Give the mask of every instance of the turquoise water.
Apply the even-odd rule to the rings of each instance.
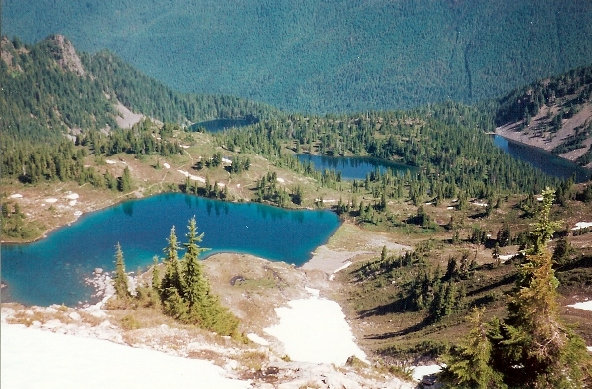
[[[409,170],[416,169],[407,165],[366,157],[337,157],[316,155],[304,154],[297,155],[300,162],[305,163],[310,162],[316,170],[322,171],[326,169],[340,172],[342,179],[346,180],[361,179],[365,179],[366,175],[378,169],[383,175],[388,169],[394,174],[404,174]]]
[[[552,154],[536,148],[510,141],[498,135],[494,135],[494,144],[507,153],[514,157],[529,163],[540,170],[549,175],[563,179],[575,177],[575,182],[584,182],[588,181],[592,173],[592,171],[581,167],[572,162]]]
[[[2,300],[44,306],[55,304],[74,306],[81,302],[90,301],[94,289],[83,282],[97,266],[111,272],[114,268],[115,243],[120,242],[128,271],[148,268],[154,255],[162,256],[171,227],[175,226],[179,242],[184,242],[187,222],[195,214],[199,232],[206,233],[200,246],[211,248],[205,255],[226,251],[248,253],[268,259],[301,265],[310,259],[312,250],[325,242],[339,226],[338,216],[328,211],[286,210],[254,203],[230,203],[205,199],[182,194],[163,194],[144,199],[129,201],[107,209],[83,216],[71,226],[57,230],[44,239],[30,244],[2,246],[2,282],[8,285],[2,289]]]

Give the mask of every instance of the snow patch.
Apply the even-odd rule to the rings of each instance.
[[[104,161],[108,164],[115,164],[118,163],[114,160],[107,159]]]
[[[283,178],[279,177],[277,177],[277,182],[281,183],[285,183],[285,180]]]
[[[308,287],[305,287],[305,290],[310,294],[313,296],[318,297],[320,296],[320,290]]]
[[[571,229],[574,230],[578,230],[586,228],[592,227],[592,222],[578,222],[574,228]]]
[[[268,346],[269,344],[269,342],[265,339],[258,335],[254,333],[248,333],[247,336],[248,339],[257,344],[264,346]]]
[[[11,199],[23,198],[23,195],[19,193],[16,193],[11,195],[8,197]]]
[[[504,262],[513,258],[513,257],[518,254],[509,254],[505,255],[499,255],[499,259],[503,262]]]
[[[287,307],[281,307],[274,309],[279,319],[279,324],[263,329],[267,333],[276,338],[283,344],[285,352],[293,361],[316,363],[332,363],[336,365],[344,365],[348,357],[354,355],[363,361],[367,361],[366,356],[356,344],[351,330],[339,305],[333,301],[314,296],[309,298],[289,301]]]
[[[77,200],[79,198],[79,194],[70,192],[68,192],[68,193],[65,197],[66,199],[73,200]]]
[[[413,379],[417,381],[421,381],[422,380],[424,376],[434,374],[439,372],[442,370],[442,366],[437,364],[432,364],[434,365],[430,365],[412,366],[411,368],[413,372],[412,375]]]
[[[206,182],[205,178],[193,175],[188,172],[184,170],[176,170],[180,173],[191,180],[198,181],[202,183],[204,183]]]
[[[583,310],[592,311],[592,300],[587,300],[589,301],[580,302],[573,304],[567,306],[569,307]]]
[[[343,265],[333,271],[331,275],[329,276],[329,280],[334,280],[335,276],[335,274],[342,270],[343,270],[350,266],[353,263],[350,261],[346,261]]]
[[[165,162],[164,164],[163,162],[163,166],[167,169],[170,169],[171,165],[170,167],[170,164]]]
[[[46,198],[44,201],[47,203],[55,203],[59,200],[56,198]]]

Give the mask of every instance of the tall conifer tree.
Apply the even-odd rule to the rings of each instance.
[[[208,305],[208,300],[210,292],[208,284],[204,277],[201,265],[198,258],[199,254],[205,249],[199,247],[198,243],[203,239],[203,233],[198,235],[195,216],[188,223],[187,241],[184,245],[186,252],[183,259],[184,267],[182,276],[184,288],[182,295],[186,301],[191,312],[191,314],[196,315],[201,319],[206,315],[205,311]]]
[[[115,254],[116,262],[116,266],[114,278],[114,282],[115,294],[118,298],[123,299],[129,297],[128,284],[127,274],[126,274],[123,254],[119,241],[116,246],[116,256]]]

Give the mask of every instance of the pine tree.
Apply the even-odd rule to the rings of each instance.
[[[202,320],[205,315],[205,311],[208,304],[209,286],[203,274],[201,265],[198,258],[199,254],[205,249],[199,247],[198,243],[203,239],[203,233],[198,235],[195,216],[189,221],[188,230],[186,236],[188,241],[184,245],[186,252],[183,259],[184,264],[182,278],[184,287],[182,292],[182,296],[185,300],[192,315],[195,315],[198,320]]]
[[[130,294],[128,290],[128,282],[127,275],[125,271],[125,266],[123,254],[119,241],[116,246],[116,266],[114,278],[113,282],[114,282],[115,293],[116,297],[120,299],[124,299],[129,298]]]
[[[181,298],[182,288],[180,273],[180,264],[178,258],[178,249],[179,249],[174,225],[171,229],[169,237],[167,240],[168,244],[164,250],[165,254],[164,262],[165,264],[165,273],[160,283],[160,296],[166,313],[178,319],[184,317],[186,310]]]
[[[558,282],[555,277],[550,254],[546,248],[546,244],[560,223],[551,221],[549,215],[554,198],[554,191],[547,189],[543,193],[543,202],[532,231],[533,245],[527,256],[527,260],[520,268],[517,283],[508,303],[508,317],[499,325],[494,346],[496,348],[495,367],[504,374],[506,383],[514,386],[529,387],[557,387],[574,388],[585,387],[586,379],[589,384],[591,369],[590,360],[582,340],[560,321],[558,312],[557,291]]]
[[[592,363],[583,340],[560,321],[558,312],[557,291],[558,282],[554,275],[550,253],[546,249],[546,244],[560,223],[551,221],[549,215],[555,192],[547,188],[543,193],[543,204],[537,216],[537,222],[533,225],[532,238],[533,245],[528,252],[526,261],[520,268],[516,285],[508,300],[508,317],[504,320],[494,319],[486,330],[481,320],[477,320],[477,324],[457,352],[448,357],[448,365],[442,377],[448,383],[455,387],[471,387],[570,388],[585,388],[592,384]]]
[[[166,267],[165,269],[165,273],[160,286],[161,290],[165,290],[169,288],[173,288],[179,291],[181,290],[180,271],[178,256],[178,252],[179,248],[175,231],[175,227],[173,226],[170,232],[169,237],[167,240],[168,244],[166,248],[163,250],[165,254],[164,262]]]
[[[132,187],[132,181],[130,169],[126,166],[123,171],[123,175],[119,178],[118,183],[118,190],[121,192],[128,192]]]
[[[444,361],[446,365],[443,371],[442,380],[446,383],[455,388],[479,389],[500,388],[505,388],[506,386],[502,381],[502,375],[493,369],[490,363],[492,351],[492,344],[488,336],[488,331],[487,324],[483,318],[485,309],[474,309],[469,319],[473,326],[469,334],[461,344],[444,357]]]
[[[153,258],[153,267],[151,285],[154,290],[159,291],[160,289],[160,275],[158,269],[158,256],[155,255]]]

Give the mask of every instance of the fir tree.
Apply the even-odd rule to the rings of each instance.
[[[199,320],[203,319],[206,308],[208,304],[209,286],[203,275],[202,268],[198,258],[199,254],[205,249],[199,247],[198,243],[203,239],[203,233],[198,235],[195,216],[189,221],[188,230],[186,236],[188,240],[184,245],[186,252],[183,259],[184,266],[182,276],[183,282],[183,286],[182,296],[185,300],[192,315],[196,315]]]
[[[160,296],[166,313],[178,319],[185,316],[186,310],[181,300],[182,286],[180,272],[180,264],[178,258],[178,249],[179,249],[174,225],[171,229],[169,237],[167,240],[168,244],[164,250],[165,254],[165,273],[160,283]]]
[[[158,256],[155,255],[153,258],[153,267],[151,285],[154,290],[159,291],[160,289],[160,275],[158,269]]]
[[[552,221],[549,216],[555,193],[547,188],[543,193],[543,203],[537,215],[537,222],[533,225],[532,238],[533,245],[528,251],[526,262],[520,267],[516,286],[508,299],[508,317],[503,321],[494,318],[486,332],[481,324],[475,328],[482,328],[479,333],[471,332],[459,352],[453,354],[448,358],[449,366],[443,375],[445,381],[455,387],[490,387],[569,388],[585,388],[592,384],[592,363],[583,340],[560,321],[558,312],[557,291],[558,282],[554,275],[551,258],[546,248],[546,244],[560,223]],[[471,338],[476,343],[469,349]],[[503,377],[503,385],[498,378]],[[470,373],[478,371],[478,375]]]
[[[527,260],[520,269],[516,287],[508,302],[508,316],[499,330],[500,338],[498,345],[498,359],[495,365],[506,375],[506,382],[512,385],[535,387],[560,387],[573,388],[584,387],[581,380],[583,376],[590,374],[590,362],[582,340],[562,323],[559,318],[557,296],[558,282],[554,275],[551,257],[546,247],[547,242],[561,223],[550,220],[549,214],[554,200],[554,192],[547,188],[543,193],[542,206],[537,216],[537,221],[533,226],[533,245],[527,256]],[[566,364],[566,359],[576,363]]]
[[[129,298],[130,294],[128,290],[128,282],[127,275],[125,271],[125,266],[123,253],[120,245],[118,241],[116,248],[116,266],[114,278],[113,282],[115,290],[115,294],[117,298],[122,299]]]
[[[455,388],[478,389],[501,388],[507,387],[502,381],[502,375],[493,369],[490,363],[492,351],[492,344],[488,336],[488,327],[483,318],[484,314],[484,309],[474,309],[469,319],[473,326],[469,334],[465,339],[462,344],[453,349],[451,353],[445,356],[444,359],[446,366],[443,371],[442,378],[444,382]]]
[[[132,187],[132,180],[131,173],[128,167],[126,166],[121,177],[119,178],[118,183],[118,190],[121,192],[128,192]]]

